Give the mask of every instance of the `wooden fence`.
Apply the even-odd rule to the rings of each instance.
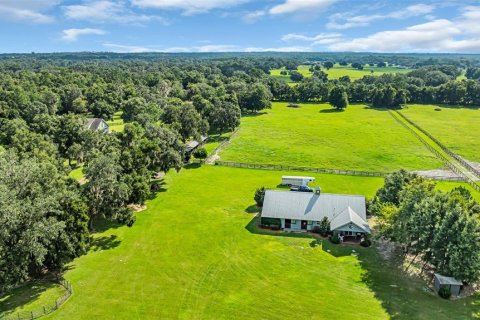
[[[422,137],[414,130],[402,121],[396,117],[396,116],[393,112],[389,110],[389,112],[395,120],[403,126],[408,130],[423,144],[438,158],[450,169],[458,175],[464,177],[463,181],[467,182],[473,188],[480,193],[480,186],[474,181],[467,176],[453,164],[452,164],[450,160],[440,153],[434,148]],[[416,125],[411,124],[416,128],[418,129]],[[401,115],[398,111],[395,113]],[[436,140],[432,139],[435,143],[436,143]],[[419,130],[423,133],[425,131]],[[407,122],[409,120],[405,119]],[[427,135],[429,138],[431,136]]]
[[[73,289],[70,283],[64,280],[57,281],[57,283],[64,287],[66,290],[64,294],[51,303],[43,306],[34,310],[28,311],[22,311],[11,313],[0,313],[0,320],[19,320],[36,319],[41,317],[52,313],[65,303],[73,293]]]
[[[237,127],[226,140],[222,141],[215,149],[211,151],[205,160],[205,163],[212,163],[213,161],[213,157],[215,157],[219,151],[223,150],[223,148],[224,148],[230,143],[231,139],[238,135],[238,133],[240,129],[240,127]]]
[[[432,140],[446,153],[450,156],[458,161],[464,167],[478,178],[480,179],[480,171],[475,168],[458,155],[454,153],[450,150],[442,143],[434,137],[428,132],[419,126],[399,111],[397,111],[397,115],[398,114],[410,124],[416,128]]]
[[[353,170],[346,170],[336,169],[322,168],[306,167],[290,166],[267,164],[262,164],[242,163],[236,162],[216,161],[215,165],[223,166],[240,168],[259,169],[264,170],[287,171],[293,171],[310,172],[328,174],[347,175],[354,176],[377,177],[384,177],[390,173],[373,172]],[[425,179],[438,180],[463,182],[466,180],[460,176],[458,177],[432,176],[429,176]]]

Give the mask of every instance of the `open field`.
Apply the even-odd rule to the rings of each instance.
[[[119,132],[123,132],[124,128],[124,123],[122,117],[121,119],[122,113],[122,111],[118,111],[120,112],[116,112],[113,116],[113,120],[109,121],[107,121],[108,126],[109,124],[109,129],[112,131]]]
[[[424,282],[405,276],[395,262],[385,263],[374,248],[353,247],[360,256],[351,256],[352,247],[331,245],[328,241],[319,241],[303,236],[277,236],[261,234],[254,226],[253,191],[259,186],[276,187],[282,174],[296,174],[292,172],[278,172],[206,166],[168,173],[164,191],[148,203],[148,209],[138,214],[136,223],[132,228],[116,227],[97,233],[90,253],[74,261],[65,275],[66,279],[71,282],[75,293],[68,302],[47,319],[159,319],[244,319],[248,318],[291,319],[299,316],[310,319],[329,319],[341,317],[361,317],[367,319],[450,319],[453,313],[457,319],[471,319],[479,310],[475,300],[445,301],[423,290]],[[371,196],[382,183],[382,179],[331,175],[315,175],[324,192],[362,194]],[[447,183],[450,188],[457,184]]]
[[[445,106],[425,105],[408,105],[408,108],[402,109],[402,113],[436,138],[453,152],[469,160],[473,161],[480,162],[480,109]],[[435,109],[441,109],[437,112]]]
[[[300,108],[288,108],[286,103],[273,103],[273,108],[262,114],[243,117],[241,128],[238,135],[220,155],[222,161],[233,161],[249,163],[272,164],[313,167],[358,170],[377,172],[388,172],[403,168],[410,170],[440,168],[443,164],[412,135],[389,115],[387,111],[372,109],[362,105],[351,105],[343,112],[334,112],[328,104],[302,104]]]
[[[343,76],[349,76],[352,80],[356,80],[361,78],[366,75],[381,75],[385,73],[406,73],[412,71],[409,69],[405,69],[394,67],[366,67],[362,70],[354,69],[350,65],[346,66],[340,66],[339,64],[335,64],[334,68],[329,69],[328,71],[325,67],[321,69],[328,74],[329,79],[337,79]],[[292,82],[289,75],[281,75],[280,72],[285,69],[272,69],[270,73],[273,77],[283,80],[287,82]],[[313,74],[309,70],[310,66],[302,65],[298,67],[297,71],[301,73],[305,77],[309,77]]]

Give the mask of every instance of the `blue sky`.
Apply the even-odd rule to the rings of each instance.
[[[63,0],[0,0],[0,53],[32,52],[114,51],[119,52],[154,52],[275,51],[353,51],[376,52],[447,52],[480,53],[480,0],[447,1],[427,0],[381,0],[377,1],[357,0],[271,0],[259,1],[237,0]]]

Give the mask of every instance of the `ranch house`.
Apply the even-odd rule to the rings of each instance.
[[[278,219],[282,230],[289,231],[309,231],[320,225],[320,221],[325,217],[329,220],[331,231],[347,238],[354,239],[359,239],[366,234],[370,234],[370,229],[366,220],[366,202],[364,196],[321,193],[319,188],[315,193],[271,190],[266,190],[261,216],[261,218]]]

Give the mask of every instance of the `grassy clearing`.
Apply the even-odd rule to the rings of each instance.
[[[394,67],[366,67],[362,70],[354,69],[350,65],[346,66],[340,66],[339,64],[335,64],[334,68],[329,69],[328,71],[325,67],[321,69],[328,74],[329,79],[337,79],[343,76],[349,76],[351,80],[355,80],[360,79],[366,75],[373,75],[378,76],[387,73],[406,73],[411,71],[410,69],[406,69]],[[292,82],[289,75],[281,75],[280,72],[286,69],[271,69],[270,75],[276,78],[280,79],[289,83],[293,83]],[[313,74],[309,70],[310,66],[302,65],[298,67],[297,71],[301,73],[305,77],[309,77]]]
[[[83,170],[83,165],[81,166],[76,168],[70,171],[69,176],[75,179],[76,180],[80,180],[84,177]]]
[[[110,131],[119,132],[123,132],[124,128],[124,122],[122,118],[121,117],[123,112],[121,111],[117,112],[116,112],[113,117],[113,120],[107,121],[107,123],[109,126]]]
[[[480,162],[480,132],[479,128],[480,120],[480,109],[430,105],[408,105],[408,107],[401,111],[405,115],[436,138],[445,145],[452,151],[470,160]],[[441,109],[437,112],[435,109]]]
[[[54,305],[56,300],[65,294],[66,294],[66,289],[62,286],[56,283],[50,282],[34,282],[13,290],[4,296],[0,296],[0,319],[2,314],[1,312],[5,312],[6,315],[11,314],[15,314],[19,312],[23,314],[33,311],[37,313],[43,310],[43,306],[48,306],[50,307]]]
[[[393,119],[387,112],[369,108],[364,105],[351,105],[343,112],[334,112],[328,104],[302,104],[300,108],[288,108],[286,103],[273,103],[273,108],[265,114],[244,117],[238,136],[234,138],[224,152],[220,153],[221,160],[251,163],[286,165],[388,172],[404,168],[409,170],[441,168],[443,164],[437,159],[410,133]]]
[[[218,134],[211,134],[210,133],[208,142],[204,146],[208,153],[209,154],[223,142],[227,140],[231,135],[233,133],[229,132],[228,133]]]
[[[49,318],[54,319],[141,319],[243,319],[247,318],[290,319],[301,316],[310,319],[330,319],[342,317],[359,317],[367,319],[450,319],[453,313],[457,319],[471,319],[476,307],[473,298],[449,303],[422,291],[423,282],[406,276],[397,269],[398,265],[384,263],[374,248],[353,247],[359,254],[358,258],[351,255],[352,247],[342,247],[304,237],[264,235],[258,233],[252,222],[254,209],[252,197],[255,188],[262,185],[274,187],[279,183],[281,174],[300,174],[292,173],[205,166],[200,168],[169,173],[166,177],[165,191],[148,203],[148,209],[138,215],[136,224],[131,228],[113,228],[95,235],[94,249],[88,254],[74,261],[65,276],[73,285],[75,293],[66,304]],[[382,183],[382,179],[331,175],[316,175],[316,181],[325,192],[333,192],[372,195]]]

